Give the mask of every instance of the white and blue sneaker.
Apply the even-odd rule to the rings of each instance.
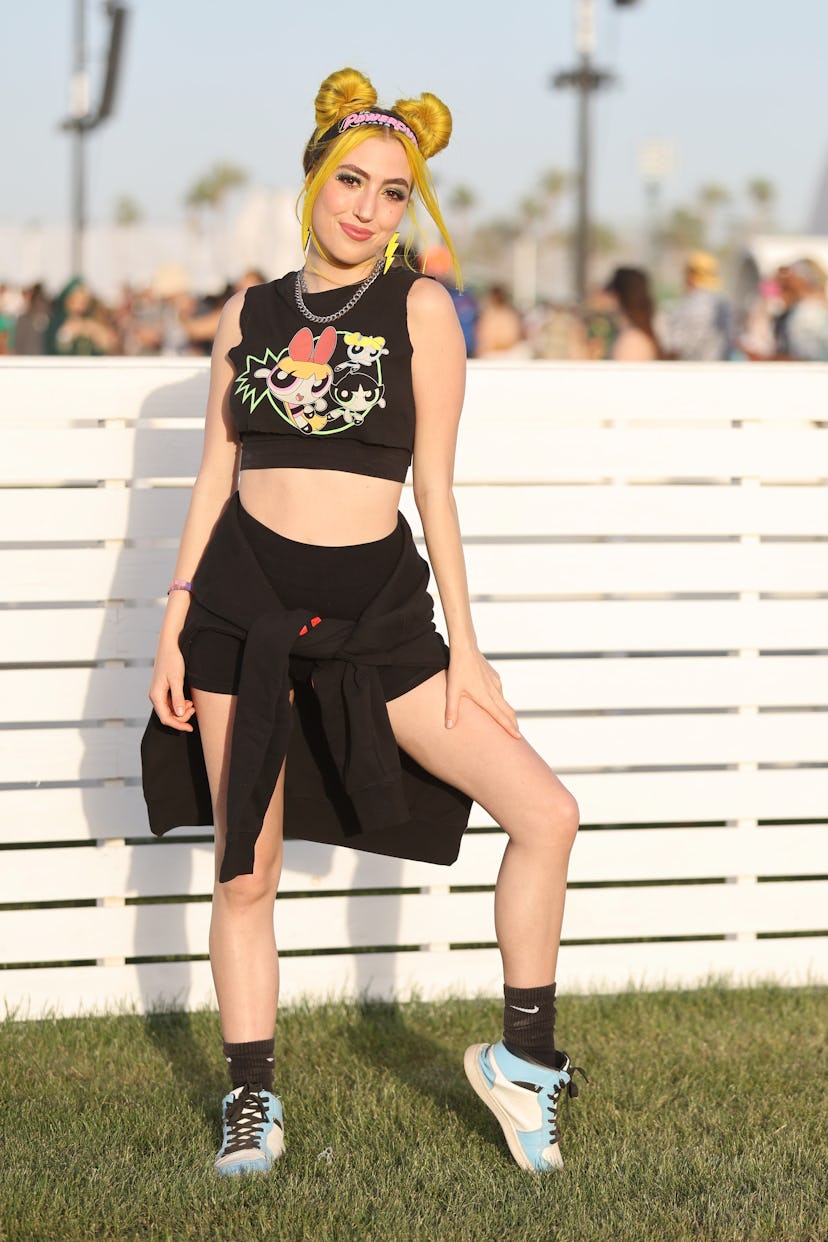
[[[220,1175],[235,1175],[268,1172],[275,1161],[282,1155],[284,1148],[283,1115],[281,1101],[274,1094],[256,1085],[245,1084],[230,1091],[222,1102],[223,1137],[222,1146],[215,1159],[214,1166]]]
[[[471,1086],[496,1117],[502,1128],[511,1153],[518,1164],[526,1170],[540,1173],[557,1171],[564,1168],[559,1146],[558,1104],[561,1096],[574,1097],[579,1093],[572,1074],[577,1070],[586,1078],[580,1067],[573,1067],[567,1055],[561,1052],[564,1064],[556,1070],[512,1054],[501,1040],[494,1044],[480,1044],[469,1047],[464,1055],[464,1069]]]

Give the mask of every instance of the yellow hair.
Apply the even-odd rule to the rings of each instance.
[[[416,145],[400,131],[373,126],[354,126],[321,147],[320,140],[328,130],[353,112],[372,109],[376,104],[376,93],[370,81],[357,70],[346,68],[329,75],[319,88],[315,102],[316,128],[306,148],[304,160],[306,179],[301,209],[302,240],[305,247],[312,235],[316,248],[324,255],[324,250],[312,231],[312,214],[320,190],[348,154],[369,137],[385,134],[401,143],[406,153],[415,191],[440,233],[450,253],[457,287],[462,288],[462,277],[455,249],[440,209],[435,186],[425,161],[448,145],[452,126],[451,115],[446,105],[433,94],[425,93],[418,99],[397,101],[392,109],[413,131],[417,139]],[[412,193],[406,206],[414,234],[427,241],[417,218]],[[410,231],[403,252],[408,263],[413,239]]]

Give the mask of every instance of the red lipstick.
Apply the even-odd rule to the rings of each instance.
[[[353,240],[360,242],[368,240],[372,235],[371,230],[348,224],[341,223],[340,226],[347,236]]]

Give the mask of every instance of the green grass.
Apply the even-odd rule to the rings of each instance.
[[[495,1001],[329,1006],[287,1011],[280,1020],[277,1054],[278,1088],[286,1108],[287,1153],[270,1177],[220,1180],[210,1171],[219,1131],[219,1102],[226,1088],[217,1015],[212,1011],[0,1024],[0,1239],[31,1242],[42,1239],[338,1239],[543,1242],[823,1242],[828,1236],[826,1197],[825,1057],[826,993],[817,989],[710,989],[692,992],[561,999],[558,1040],[589,1073],[563,1135],[566,1172],[542,1179],[523,1172],[511,1161],[496,1122],[467,1086],[461,1064],[465,1044],[498,1036],[501,1009]],[[318,1154],[331,1147],[330,1164]]]

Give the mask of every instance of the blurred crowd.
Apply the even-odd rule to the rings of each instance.
[[[828,361],[828,303],[825,271],[809,256],[782,267],[762,283],[749,303],[737,306],[724,293],[717,259],[700,250],[687,255],[682,293],[659,306],[647,271],[639,267],[617,267],[605,285],[592,289],[583,308],[543,301],[526,312],[518,309],[505,286],[458,290],[454,285],[448,251],[427,251],[422,268],[444,283],[453,298],[470,358],[644,361],[658,360],[717,361],[721,360]],[[222,307],[231,293],[265,281],[263,274],[252,269],[217,294],[201,297],[189,291],[186,273],[175,264],[160,269],[146,289],[125,288],[115,303],[107,306],[80,278],[73,279],[52,299],[39,283],[20,291],[0,284],[0,353],[26,355],[100,356],[105,355],[209,355]]]
[[[253,269],[242,274],[239,280],[213,295],[198,296],[190,291],[186,271],[173,264],[160,268],[149,286],[137,290],[126,286],[112,305],[98,298],[82,278],[73,278],[51,299],[40,282],[19,291],[0,284],[0,354],[80,356],[128,355],[133,356],[209,354],[223,304],[235,292],[266,280],[263,274]]]

